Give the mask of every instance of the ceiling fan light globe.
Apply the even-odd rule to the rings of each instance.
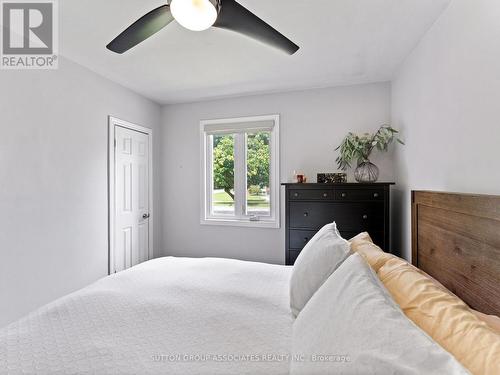
[[[216,7],[208,0],[172,0],[170,6],[171,12],[176,21],[184,27],[193,31],[200,31],[208,29],[215,23],[218,14]]]

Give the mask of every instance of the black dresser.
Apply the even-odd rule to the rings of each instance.
[[[393,183],[361,184],[357,183],[335,184],[301,184],[285,183],[286,191],[286,265],[293,265],[301,250],[317,231],[327,224],[335,221],[340,232],[344,238],[348,239],[364,231],[368,231],[375,243],[385,250],[389,252],[390,238],[390,187]]]

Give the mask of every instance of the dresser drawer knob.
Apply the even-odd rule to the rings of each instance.
[[[343,198],[344,198],[348,195],[346,193],[342,193],[341,196]]]
[[[300,195],[298,193],[294,193],[294,197],[298,197]]]
[[[368,218],[368,215],[365,214],[365,216],[364,214],[362,218],[365,220],[369,219]]]
[[[309,213],[308,212],[304,212],[303,216],[306,217],[310,216],[309,215]]]
[[[323,193],[323,197],[326,198],[328,197],[328,194],[327,193]]]
[[[374,198],[378,198],[379,196],[379,194],[378,193],[374,193],[373,196]]]

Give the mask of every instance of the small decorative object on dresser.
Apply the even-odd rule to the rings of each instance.
[[[307,242],[325,225],[335,221],[342,236],[348,239],[364,231],[368,231],[374,242],[382,248],[388,251],[390,247],[390,232],[389,228],[390,218],[390,187],[394,183],[381,183],[361,184],[357,183],[333,184],[299,184],[288,183],[283,184],[286,189],[286,247],[285,252],[287,265],[293,265],[297,257]]]
[[[297,172],[294,170],[293,172],[292,183],[305,183],[307,182],[307,178],[304,173],[298,172]]]
[[[318,173],[317,176],[317,183],[321,183],[325,184],[332,183],[336,184],[345,183],[347,182],[347,174],[345,173]]]
[[[350,132],[335,150],[340,150],[340,154],[336,160],[339,168],[344,171],[351,167],[351,162],[357,159],[357,166],[354,174],[356,181],[363,183],[372,183],[377,181],[379,176],[379,170],[377,166],[370,162],[369,158],[373,150],[376,148],[380,151],[386,151],[395,138],[397,142],[404,145],[404,142],[394,136],[399,132],[390,126],[385,125],[380,127],[378,131],[374,134],[365,133],[362,137]]]

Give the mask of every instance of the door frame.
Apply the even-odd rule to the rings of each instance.
[[[153,130],[149,128],[126,121],[112,116],[108,116],[108,275],[112,273],[112,260],[114,259],[115,231],[115,151],[116,147],[115,138],[115,130],[117,126],[143,133],[148,134],[149,160],[148,166],[149,200],[149,238],[148,259],[153,259],[154,231],[153,189]]]

